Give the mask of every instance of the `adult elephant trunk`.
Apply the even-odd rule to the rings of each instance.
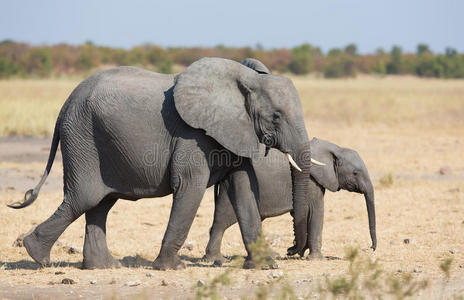
[[[301,169],[301,172],[295,168],[291,168],[293,195],[293,223],[295,239],[295,246],[293,252],[301,254],[306,248],[308,235],[307,230],[308,218],[310,211],[310,204],[307,200],[309,188],[308,182],[310,177],[310,168],[311,164],[310,153],[310,146],[309,141],[303,144],[296,153],[295,158],[294,156],[295,161]]]
[[[373,184],[370,184],[366,192],[364,193],[366,204],[368,215],[369,224],[369,228],[372,244],[371,248],[375,251],[377,245],[376,234],[376,225],[375,210],[374,191],[372,185]]]

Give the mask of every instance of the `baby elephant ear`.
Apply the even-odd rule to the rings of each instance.
[[[177,77],[174,89],[174,100],[176,109],[183,120],[191,127],[203,130],[225,148],[237,155],[251,158],[254,153],[259,153],[259,141],[255,131],[253,123],[246,109],[246,101],[252,92],[258,90],[259,74],[235,61],[217,58],[204,58],[195,62]]]
[[[311,151],[311,157],[325,164],[325,166],[320,166],[312,164],[310,169],[310,173],[313,178],[321,185],[325,188],[333,192],[339,191],[339,184],[338,177],[335,170],[336,155],[338,146],[329,142],[315,138],[313,138],[310,143]]]
[[[256,59],[250,58],[246,58],[240,63],[252,69],[261,74],[270,74],[270,72],[268,68],[260,61]]]

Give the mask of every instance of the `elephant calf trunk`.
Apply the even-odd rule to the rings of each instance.
[[[369,229],[372,243],[371,248],[375,251],[377,246],[376,231],[376,226],[375,207],[374,194],[373,189],[367,193],[365,193],[366,206],[367,208],[369,223]]]

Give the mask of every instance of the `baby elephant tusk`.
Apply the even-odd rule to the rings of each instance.
[[[311,163],[315,165],[321,166],[325,166],[326,164],[323,163],[316,160],[312,158],[311,159]]]
[[[301,172],[302,172],[301,168],[299,167],[293,159],[291,155],[288,153],[286,153],[287,158],[291,165],[296,169]]]

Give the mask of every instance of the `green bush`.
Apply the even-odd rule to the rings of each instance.
[[[388,75],[389,74],[400,74],[402,69],[402,61],[403,63],[402,51],[401,47],[397,46],[393,46],[393,47],[390,53],[390,60],[386,67]]]
[[[13,76],[19,73],[19,66],[14,62],[7,58],[1,57],[0,55],[0,78],[9,78],[7,77]]]
[[[27,55],[24,62],[26,71],[31,74],[34,74],[43,77],[49,76],[52,70],[52,66],[51,53],[49,48],[43,47],[33,48]]]
[[[344,50],[345,54],[347,54],[353,56],[357,55],[357,46],[354,44],[350,44],[346,46]]]
[[[312,51],[312,47],[308,44],[303,44],[302,46],[296,47],[291,50],[292,58],[290,63],[288,67],[291,72],[295,74],[306,74],[312,71],[313,64]]]
[[[173,63],[171,60],[167,60],[163,62],[159,65],[158,72],[162,73],[169,74],[173,73]]]
[[[415,70],[417,75],[423,77],[444,77],[444,69],[442,64],[440,64],[436,58],[430,54],[422,54],[418,59],[417,64]]]
[[[428,45],[424,44],[418,44],[416,53],[417,53],[418,56],[421,56],[425,54],[432,54],[432,53],[429,48]]]
[[[344,55],[345,56],[336,57],[324,67],[324,77],[329,78],[353,77],[357,76],[356,75],[356,70],[354,61],[351,57]]]

